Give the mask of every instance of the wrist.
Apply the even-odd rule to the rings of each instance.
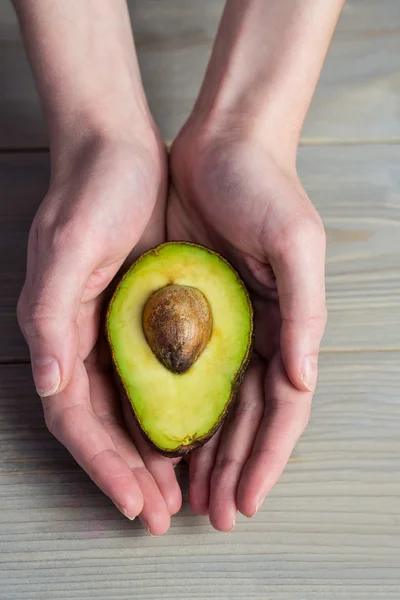
[[[174,146],[187,149],[183,152],[194,167],[200,156],[208,153],[211,148],[219,147],[225,152],[235,153],[235,149],[249,148],[264,154],[283,171],[292,175],[296,175],[296,159],[299,136],[281,128],[274,119],[272,110],[270,114],[267,108],[259,112],[243,110],[243,106],[231,106],[229,110],[220,111],[215,107],[208,110],[198,109],[193,111],[178,136]]]
[[[143,172],[151,171],[155,183],[164,181],[167,176],[167,154],[165,145],[155,124],[149,120],[143,120],[138,123],[136,128],[129,128],[122,126],[121,122],[103,119],[99,120],[87,119],[83,116],[77,122],[66,128],[58,125],[54,127],[50,142],[51,172],[52,185],[58,185],[66,183],[80,171],[82,165],[92,163],[94,168],[100,156],[108,165],[119,165],[124,166],[123,172],[127,175],[143,164]]]
[[[46,111],[49,136],[49,142],[51,153],[55,156],[75,152],[92,140],[118,140],[127,142],[142,141],[150,144],[160,139],[160,133],[145,103],[132,103],[132,95],[127,94],[118,101],[115,97],[112,102],[106,105],[94,101],[88,105],[78,102],[75,107],[71,102],[68,106],[68,99],[61,105],[53,105],[50,110]]]
[[[263,145],[280,165],[295,168],[297,149],[306,111],[303,105],[297,101],[296,97],[289,97],[286,87],[277,75],[266,71],[265,63],[254,60],[251,69],[246,71],[246,65],[235,60],[236,50],[230,47],[231,57],[220,60],[217,52],[213,57],[196,103],[185,127],[194,132],[202,131],[204,136],[212,138],[227,134],[236,139],[246,139]],[[273,64],[271,70],[275,69]]]
[[[202,121],[208,130],[228,130],[260,140],[269,147],[271,153],[279,163],[294,163],[301,130],[334,28],[344,0],[333,0],[327,4],[325,0],[286,0],[282,2],[267,2],[263,0],[227,0],[206,75],[190,121]]]
[[[139,67],[135,51],[126,0],[73,0],[66,2],[50,0],[38,0],[34,2],[14,0],[48,125],[51,149],[54,153],[62,152],[62,146],[72,147],[81,145],[87,138],[122,135],[129,139],[146,135],[154,129],[141,79]]]

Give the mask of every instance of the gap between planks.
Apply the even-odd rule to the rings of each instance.
[[[332,354],[333,355],[342,354],[346,355],[351,354],[360,354],[377,353],[382,354],[386,353],[395,354],[400,354],[400,347],[381,347],[367,346],[359,347],[355,346],[355,347],[338,348],[332,347],[326,349],[322,347],[320,350],[320,354],[328,355]],[[0,360],[0,366],[7,366],[30,365],[31,361],[27,359],[12,359],[8,360],[6,359]]]
[[[299,147],[325,147],[356,146],[400,145],[400,138],[370,138],[360,139],[356,138],[352,139],[316,138],[302,138],[299,143]],[[49,146],[39,146],[37,147],[20,147],[0,148],[0,155],[13,154],[45,153],[49,152]],[[173,141],[169,140],[164,142],[169,150],[171,148]]]

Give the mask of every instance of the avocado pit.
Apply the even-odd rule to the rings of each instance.
[[[202,293],[194,287],[172,284],[155,291],[148,300],[143,311],[143,330],[149,346],[159,361],[175,374],[183,374],[194,364],[206,347],[211,336],[213,323],[210,306]]]

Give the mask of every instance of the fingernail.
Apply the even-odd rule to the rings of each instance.
[[[254,510],[251,514],[248,514],[244,515],[248,518],[252,518],[257,513],[259,505],[257,503]]]
[[[148,525],[144,518],[142,518],[140,519],[143,525],[151,537],[157,537],[152,534]]]
[[[315,389],[316,382],[317,376],[317,366],[318,362],[316,356],[310,355],[305,358],[303,365],[303,369],[300,378],[305,387],[312,393]]]
[[[263,498],[262,500],[257,503],[254,510],[252,514],[248,515],[244,515],[248,518],[250,518],[254,517],[256,513],[260,510],[263,504],[264,500]]]
[[[135,516],[132,516],[130,515],[125,507],[119,504],[115,503],[118,509],[125,517],[131,521],[135,520]]]
[[[233,531],[234,527],[235,529],[236,522],[235,517],[233,520],[231,530],[230,528],[229,532]]]
[[[44,358],[46,359],[38,359],[34,360],[32,366],[34,380],[38,396],[45,397],[55,394],[59,388],[61,379],[59,366],[56,360],[51,358],[50,359]]]

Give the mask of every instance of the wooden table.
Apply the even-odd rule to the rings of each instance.
[[[48,158],[42,118],[10,5],[0,0],[0,439],[0,600],[69,600],[182,599],[367,600],[400,598],[400,83],[400,2],[396,0],[349,0],[344,11],[304,130],[298,164],[305,187],[322,215],[328,236],[327,279],[329,322],[321,356],[320,380],[310,424],[281,478],[254,519],[239,518],[235,530],[229,534],[216,533],[205,519],[193,515],[186,501],[164,538],[151,538],[138,523],[124,519],[45,429],[40,404],[32,387],[27,350],[16,325],[15,306],[24,273],[26,239],[30,221],[48,186]],[[141,0],[131,7],[142,68],[152,107],[167,139],[171,139],[190,109],[202,75],[223,3],[219,0]],[[185,469],[178,471],[186,494]]]

